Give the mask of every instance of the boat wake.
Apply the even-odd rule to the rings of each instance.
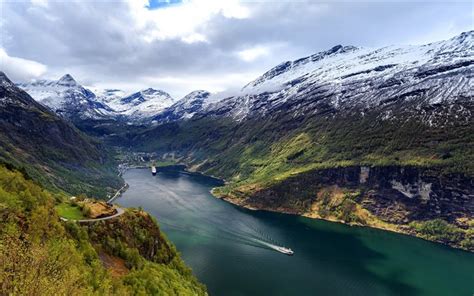
[[[183,225],[179,226],[162,219],[161,219],[160,223],[169,228],[182,232],[189,233],[193,233],[202,237],[213,239],[217,239],[230,241],[254,247],[272,250],[288,255],[293,255],[294,253],[292,249],[284,247],[273,241],[272,239],[256,229],[252,228],[241,222],[233,225],[237,230],[230,230],[229,227],[225,227],[220,223],[216,223],[216,221],[206,221],[208,225],[213,225],[212,229],[201,227],[194,225]]]

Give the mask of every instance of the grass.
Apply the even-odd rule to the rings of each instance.
[[[135,143],[140,151],[152,151],[160,155],[174,151],[180,161],[189,165],[202,164],[199,169],[205,173],[221,177],[231,182],[234,188],[250,185],[260,187],[268,187],[294,176],[312,170],[359,165],[378,166],[397,165],[401,166],[436,167],[441,174],[460,173],[474,176],[474,168],[472,164],[473,132],[471,125],[460,123],[453,126],[431,126],[410,115],[406,115],[407,120],[393,121],[381,121],[376,111],[364,116],[343,114],[333,117],[310,117],[292,125],[287,123],[295,122],[294,118],[283,115],[276,117],[248,120],[238,124],[224,119],[200,119],[177,124],[165,124],[154,128],[135,138]],[[405,118],[405,114],[400,114],[400,118]]]
[[[157,167],[163,167],[170,166],[178,164],[174,161],[168,160],[170,161],[155,161],[151,164],[153,164]]]
[[[67,219],[76,220],[84,219],[86,218],[79,207],[70,203],[62,203],[58,205],[57,204],[56,209],[57,211],[60,216]]]

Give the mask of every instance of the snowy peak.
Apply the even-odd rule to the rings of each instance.
[[[197,111],[200,111],[205,104],[207,99],[210,97],[211,93],[207,91],[203,90],[197,90],[190,93],[177,102],[172,106],[175,112],[183,112],[187,114],[181,114],[181,116],[188,118],[192,117]]]
[[[66,74],[60,78],[57,82],[57,85],[59,85],[67,87],[73,87],[78,85],[78,84],[70,74]]]
[[[123,98],[120,101],[124,104],[131,104],[134,106],[136,106],[147,101],[152,100],[162,101],[164,104],[173,103],[173,100],[169,94],[163,91],[154,89],[153,88],[149,88],[139,92],[133,93],[133,94]]]
[[[7,81],[11,82],[4,72],[2,71],[0,71],[0,81]]]
[[[448,40],[436,42],[420,46],[389,46],[377,49],[369,48],[359,48],[352,46],[336,46],[326,51],[320,52],[310,56],[293,61],[282,63],[247,85],[242,90],[242,94],[255,94],[265,92],[274,92],[305,81],[309,83],[339,83],[344,80],[351,79],[359,79],[365,77],[393,74],[410,69],[418,69],[423,66],[430,67],[440,64],[452,64],[471,59],[474,51],[473,42],[474,31],[469,31],[461,34]]]
[[[171,99],[171,96],[167,93],[161,90],[154,89],[152,88],[147,88],[149,89],[142,90],[140,93],[145,96],[154,96],[158,95],[161,96],[170,97]]]
[[[433,47],[437,47],[436,55],[441,58],[444,55],[449,55],[452,57],[463,57],[471,55],[474,50],[474,30],[472,31],[464,32],[459,35],[452,38],[448,40],[432,43],[426,45],[424,46],[428,48]]]
[[[14,85],[11,81],[6,75],[3,71],[0,71],[0,84],[2,87],[9,88],[13,87]]]
[[[210,92],[203,90],[195,90],[188,94],[179,101],[177,102],[184,104],[191,103],[195,101],[201,100],[202,101],[208,98],[211,94]]]
[[[469,31],[447,40],[421,45],[390,46],[379,48],[357,48],[353,46],[336,46],[326,51],[321,52],[293,61],[284,62],[265,73],[233,96],[212,104],[205,110],[207,114],[232,117],[236,120],[242,120],[248,117],[269,115],[278,112],[290,113],[294,116],[319,112],[324,108],[329,113],[352,110],[366,110],[388,106],[397,106],[401,110],[410,104],[420,108],[456,104],[474,99],[474,90],[472,86],[474,67],[474,31]],[[385,118],[390,118],[391,114],[384,114]]]
[[[310,56],[302,58],[292,61],[287,61],[280,64],[270,70],[254,81],[243,87],[243,89],[247,89],[258,86],[268,80],[273,79],[280,75],[284,76],[283,74],[294,71],[296,69],[301,68],[305,65],[319,61],[326,58],[341,54],[358,50],[358,48],[353,46],[347,46],[337,45],[326,51],[319,52]]]
[[[182,120],[186,120],[193,117],[197,113],[201,112],[206,105],[206,100],[210,97],[211,93],[207,91],[203,90],[197,90],[190,93],[175,103],[153,118],[154,121],[162,123],[166,122]]]
[[[19,83],[18,86],[27,92],[38,102],[66,118],[97,119],[109,116],[111,111],[107,106],[100,102],[98,102],[94,93],[77,83],[70,74],[66,74],[58,80],[38,80],[28,83]]]
[[[101,89],[95,88],[91,90],[95,93],[95,94],[98,99],[105,103],[108,103],[115,100],[118,100],[125,96],[125,92],[119,89]]]
[[[175,101],[169,94],[161,90],[150,88],[148,88],[125,96],[125,92],[117,89],[95,90],[98,96],[98,100],[104,103],[114,111],[116,115],[130,122],[144,122],[163,111],[166,108],[172,105]]]
[[[7,76],[4,72],[0,71],[0,111],[9,112],[4,107],[9,107],[26,109],[31,110],[35,109],[43,112],[44,111],[49,112],[47,108],[38,103],[25,92],[14,84]]]

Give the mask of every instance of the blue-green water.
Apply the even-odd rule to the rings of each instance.
[[[474,295],[474,254],[407,236],[374,229],[354,227],[290,215],[243,209],[212,197],[209,190],[218,184],[218,180],[198,175],[191,175],[181,172],[160,172],[153,177],[149,170],[135,169],[125,172],[124,177],[130,187],[117,202],[126,207],[142,207],[156,217],[161,227],[180,252],[199,280],[206,284],[211,295],[444,295]],[[286,256],[271,249],[268,244],[287,246],[294,250],[295,256]]]

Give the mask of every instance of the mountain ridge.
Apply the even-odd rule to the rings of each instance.
[[[248,115],[252,116],[253,112],[267,113],[291,101],[299,95],[307,96],[314,92],[333,97],[331,101],[324,102],[336,108],[357,106],[361,109],[377,105],[381,102],[371,98],[385,96],[397,98],[403,96],[408,97],[413,92],[430,92],[429,88],[440,86],[438,77],[451,85],[449,97],[471,95],[468,80],[456,81],[459,75],[450,80],[447,74],[457,71],[470,71],[473,64],[472,54],[474,50],[473,31],[467,31],[447,40],[435,42],[423,45],[387,46],[378,49],[338,45],[326,50],[298,59],[281,63],[247,84],[238,93],[219,99],[213,99],[192,109],[192,116],[189,112],[184,119],[174,116],[172,120],[189,119],[194,116],[202,116],[216,114],[226,114],[239,120]],[[185,104],[179,100],[174,99],[166,92],[149,88],[127,95],[123,91],[117,90],[110,92],[98,89],[94,92],[84,88],[80,90],[89,102],[90,109],[74,108],[81,118],[98,119],[123,119],[132,123],[141,124],[160,123],[159,119],[170,120],[168,115],[173,104]],[[33,87],[39,84],[52,85],[50,81],[41,80],[30,84],[18,84],[31,93],[36,99],[54,108],[55,103]],[[74,87],[82,87],[67,73],[56,84]],[[430,97],[429,102],[435,104],[444,97],[436,94],[442,91],[432,91],[424,97]],[[347,92],[360,92],[356,100],[346,100],[355,95]],[[218,97],[211,94],[207,97]],[[378,80],[369,83],[368,80]]]
[[[36,101],[9,80],[5,73],[0,72],[0,128],[1,132],[0,141],[1,145],[0,154],[0,160],[27,171],[30,176],[50,189],[63,191],[74,194],[84,192],[103,197],[108,193],[119,187],[121,182],[109,160],[101,144],[82,133],[73,126]]]

